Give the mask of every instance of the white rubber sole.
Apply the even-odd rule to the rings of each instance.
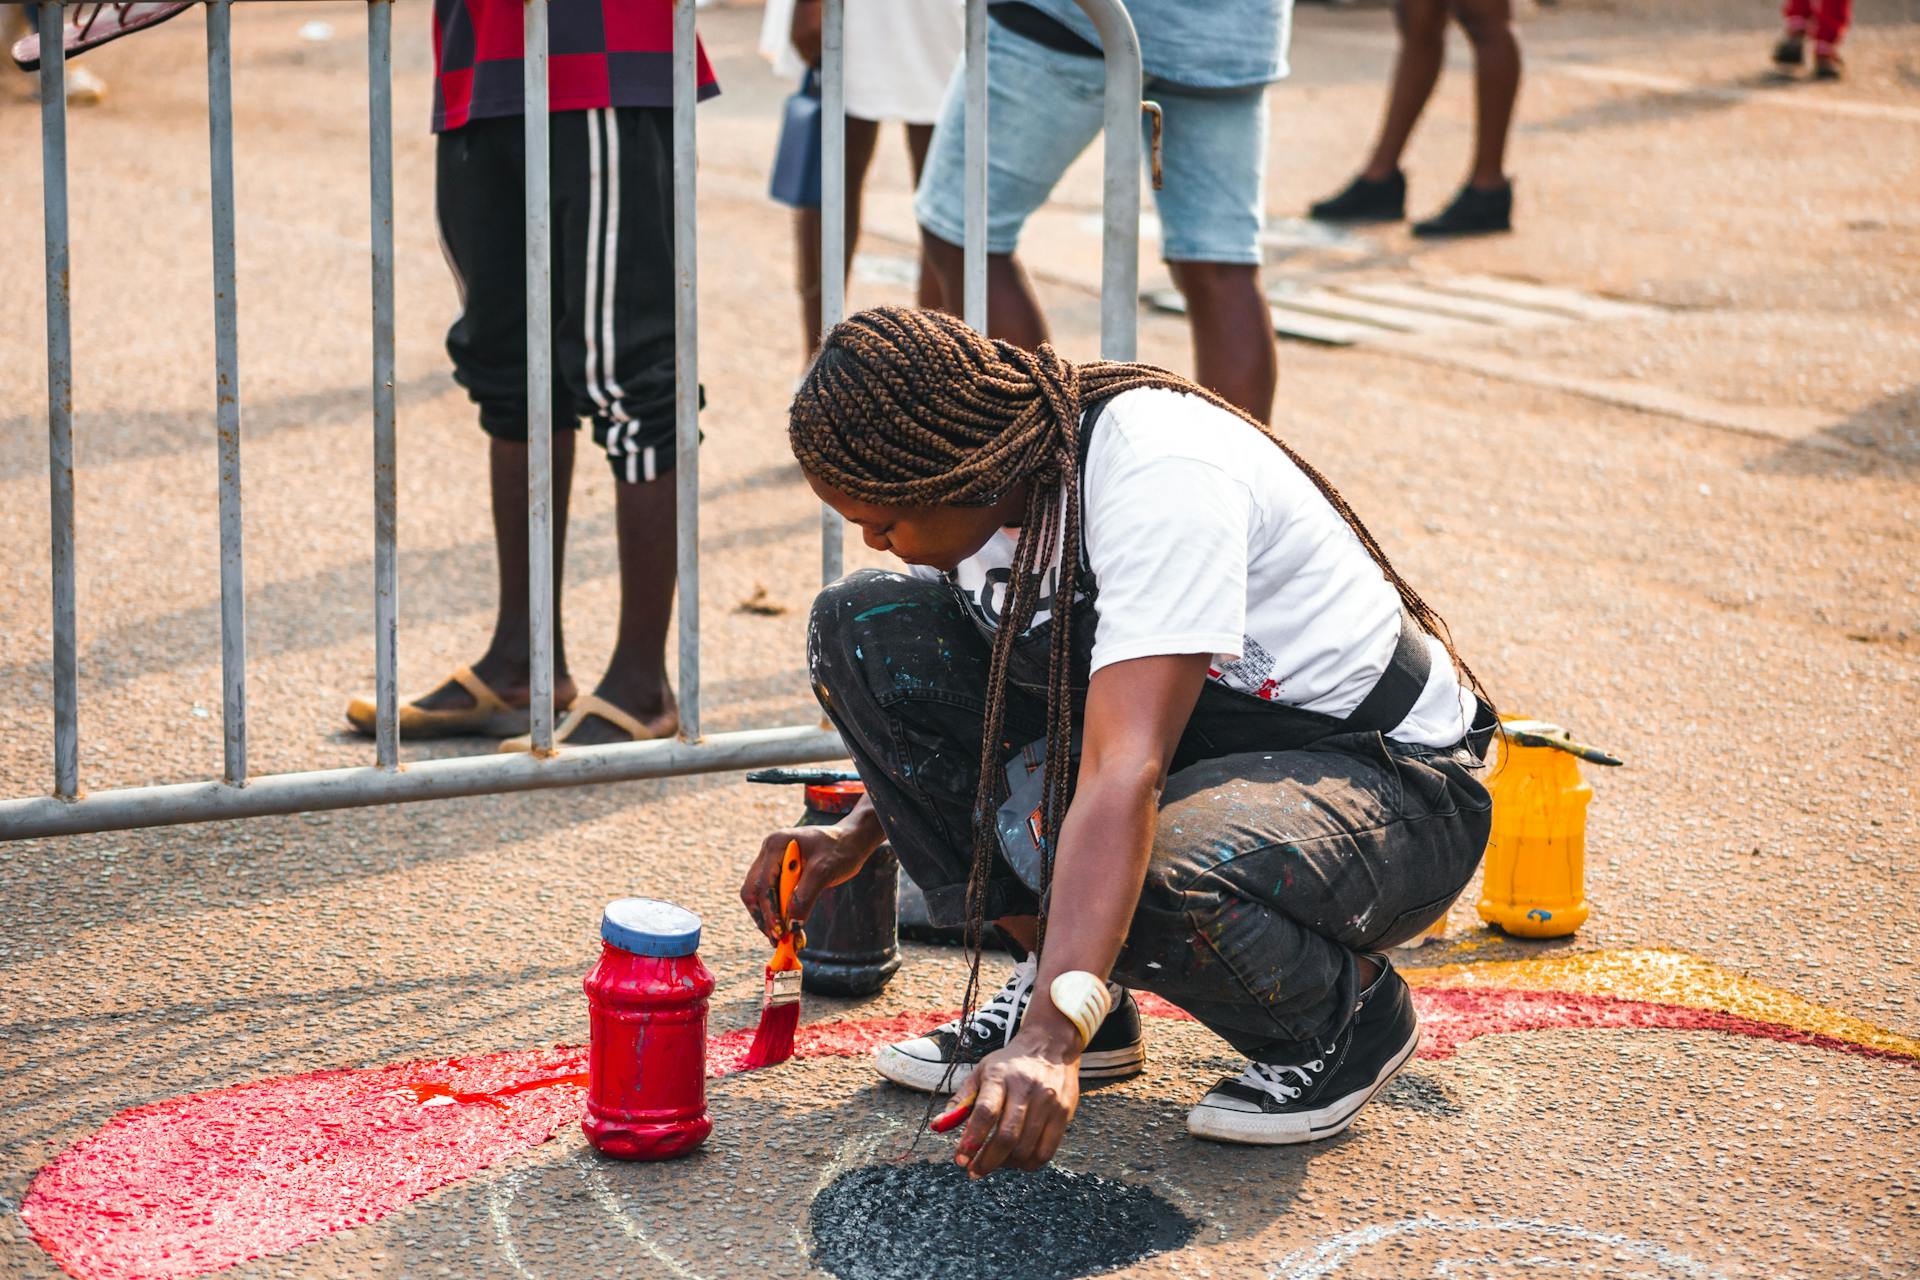
[[[1248,1145],[1299,1145],[1329,1138],[1345,1130],[1365,1105],[1412,1059],[1421,1039],[1418,1026],[1407,1044],[1382,1067],[1375,1080],[1368,1086],[1341,1097],[1314,1111],[1278,1115],[1243,1111],[1199,1103],[1186,1116],[1189,1134],[1207,1140]]]
[[[971,1070],[956,1072],[952,1080],[943,1085],[948,1064],[912,1057],[889,1045],[874,1051],[873,1060],[877,1071],[890,1082],[919,1092],[945,1094],[953,1093],[964,1083]],[[1143,1069],[1146,1055],[1143,1041],[1122,1049],[1082,1053],[1079,1066],[1079,1077],[1082,1081],[1126,1078],[1137,1074]]]

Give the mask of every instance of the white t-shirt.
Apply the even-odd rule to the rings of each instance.
[[[1390,662],[1399,637],[1400,597],[1345,522],[1285,453],[1244,421],[1191,394],[1140,388],[1112,398],[1098,417],[1085,465],[1082,520],[1086,553],[1099,589],[1092,670],[1143,656],[1213,653],[1209,678],[1239,692],[1336,717],[1348,716],[1362,701]],[[1431,672],[1413,711],[1388,735],[1409,745],[1448,746],[1462,739],[1476,706],[1439,639],[1428,636]],[[981,617],[998,622],[1018,530],[1002,530],[956,570],[957,583]],[[1034,624],[1046,622],[1058,568],[1057,553]]]
[[[947,85],[962,56],[964,40],[964,9],[962,0],[847,0],[843,10],[844,94],[846,114],[862,120],[923,125],[937,122]],[[759,51],[773,63],[775,73],[790,85],[798,81],[806,67],[789,39],[794,0],[768,0],[764,12]]]

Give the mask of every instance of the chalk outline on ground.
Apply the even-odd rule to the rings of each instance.
[[[1268,1271],[1269,1280],[1319,1280],[1336,1275],[1341,1267],[1366,1247],[1403,1236],[1426,1233],[1517,1232],[1538,1237],[1603,1244],[1638,1254],[1644,1259],[1696,1280],[1725,1280],[1724,1275],[1696,1259],[1652,1241],[1546,1220],[1496,1217],[1448,1219],[1425,1214],[1392,1222],[1375,1224],[1342,1233],[1318,1245],[1289,1254]],[[1551,1265],[1546,1259],[1501,1259],[1504,1266]]]
[[[706,1280],[677,1260],[660,1245],[626,1212],[618,1197],[589,1163],[582,1161],[576,1152],[562,1162],[574,1168],[599,1206],[622,1232],[637,1243],[655,1260],[681,1280]],[[525,1263],[515,1242],[510,1209],[521,1184],[531,1170],[530,1166],[514,1169],[495,1182],[489,1192],[488,1211],[500,1253],[519,1280],[542,1280]]]

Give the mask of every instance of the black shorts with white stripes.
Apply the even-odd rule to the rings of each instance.
[[[618,480],[641,483],[671,471],[676,463],[671,110],[635,107],[559,112],[550,117],[554,429],[573,429],[587,416]],[[438,138],[436,195],[443,246],[459,287],[462,311],[446,338],[456,377],[478,407],[481,427],[493,437],[524,442],[527,435],[523,120],[518,116],[475,120]]]

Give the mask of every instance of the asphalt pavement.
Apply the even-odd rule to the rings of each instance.
[[[1330,237],[1291,220],[1355,169],[1375,123],[1394,41],[1383,7],[1300,8],[1292,79],[1271,92],[1269,285],[1294,292],[1503,280],[1601,303],[1561,324],[1474,324],[1351,346],[1284,343],[1276,425],[1344,490],[1507,708],[1558,722],[1628,761],[1592,775],[1586,925],[1571,939],[1531,944],[1487,931],[1465,896],[1440,942],[1401,955],[1430,1027],[1425,1055],[1342,1137],[1304,1149],[1231,1149],[1194,1142],[1181,1117],[1231,1059],[1196,1023],[1150,1016],[1147,1072],[1088,1095],[1056,1166],[1116,1181],[1172,1248],[1124,1264],[1134,1276],[1898,1276],[1920,1274],[1919,820],[1913,799],[1920,656],[1920,30],[1910,5],[1861,0],[1840,84],[1768,80],[1769,5],[1580,0],[1527,13],[1512,236],[1427,245],[1397,227]],[[458,1142],[384,1147],[392,1080],[473,1071],[499,1084],[574,1061],[601,904],[631,892],[675,899],[703,915],[716,1033],[753,1024],[766,950],[733,895],[761,833],[798,815],[797,796],[725,775],[0,845],[0,1273],[23,1276],[82,1275],[673,1277],[784,1276],[859,1254],[852,1190],[937,1174],[870,1172],[900,1155],[939,1160],[949,1139],[913,1138],[924,1104],[883,1087],[858,1052],[868,1038],[956,1007],[965,971],[955,953],[910,944],[896,980],[869,1001],[808,1000],[806,1019],[847,1024],[785,1068],[710,1080],[714,1136],[698,1155],[664,1166],[600,1161],[551,1089],[477,1107]],[[203,24],[192,15],[89,55],[107,101],[71,113],[82,778],[90,790],[219,776],[222,742]],[[240,333],[253,769],[260,773],[371,763],[341,713],[373,681],[364,5],[235,5]],[[787,216],[764,197],[783,87],[755,54],[759,6],[724,2],[699,16],[725,92],[700,110],[703,652],[708,731],[812,722],[802,624],[818,571],[817,508],[785,449],[782,410],[802,362]],[[396,12],[402,688],[424,689],[484,645],[494,584],[483,443],[441,347],[458,302],[433,227],[428,7]],[[0,79],[0,209],[13,233],[0,330],[0,794],[51,788],[52,727],[38,121],[25,78]],[[1061,349],[1092,356],[1098,318],[1098,153],[1076,167],[1028,242]],[[609,474],[582,454],[566,570],[569,649],[589,681],[611,647],[617,597]],[[851,302],[899,301],[912,236],[903,145],[885,136]],[[1465,168],[1473,106],[1460,42],[1408,160],[1415,212],[1442,205]],[[1182,320],[1142,307],[1141,358],[1188,367]],[[928,1224],[923,1274],[964,1273],[950,1224]],[[1032,1195],[1069,1213],[1080,1184],[1055,1178]],[[1034,1227],[993,1215],[973,1198],[981,1239]],[[491,749],[460,741],[406,746],[409,760]],[[1160,283],[1150,220],[1144,284]]]

